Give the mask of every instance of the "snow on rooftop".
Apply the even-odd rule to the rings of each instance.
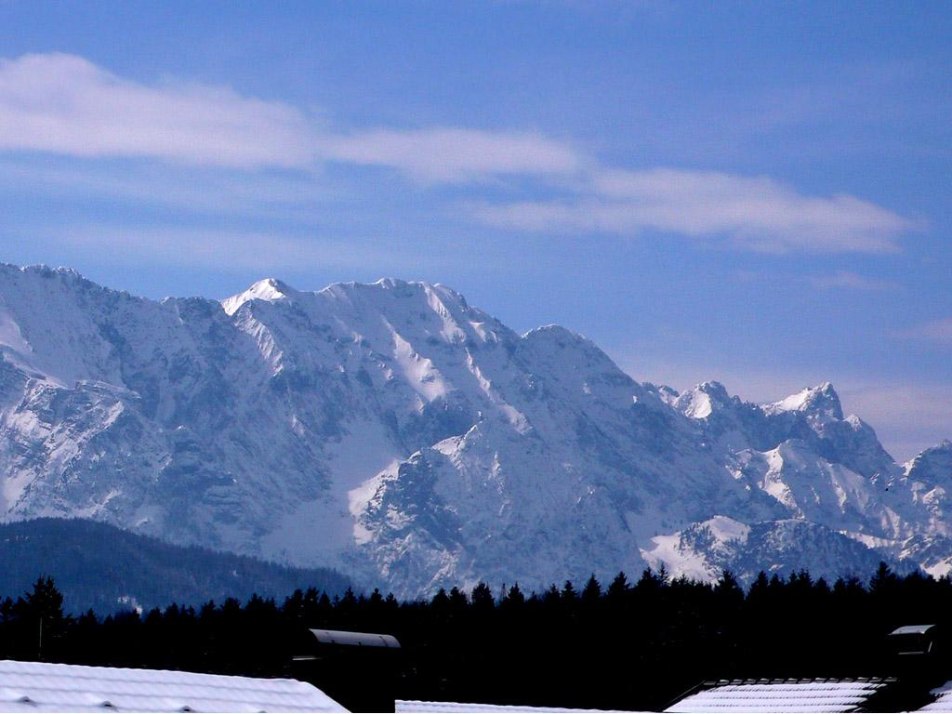
[[[922,625],[908,625],[897,628],[890,633],[892,635],[925,634],[936,625],[932,624],[924,624]]]
[[[460,713],[485,713],[493,712],[513,714],[523,712],[530,714],[542,713],[565,714],[583,714],[587,712],[594,714],[613,714],[613,710],[574,709],[564,708],[468,703],[439,702],[397,699],[395,703],[395,712],[419,713],[438,712],[449,714]]]
[[[930,693],[937,697],[935,701],[917,711],[946,712],[952,712],[952,680],[937,688]]]
[[[100,667],[0,660],[0,711],[54,712],[58,711],[87,712],[93,711],[132,712],[341,712],[346,710],[316,687],[301,681],[286,679],[269,679],[203,674],[175,671]]]
[[[870,679],[847,681],[823,681],[737,682],[719,684],[683,698],[665,711],[670,712],[830,712],[853,712],[887,683],[882,680]]]

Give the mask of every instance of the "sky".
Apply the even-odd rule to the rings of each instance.
[[[73,267],[99,284],[155,299],[170,295],[224,298],[267,276],[279,278],[301,290],[389,276],[447,284],[519,332],[555,322],[590,337],[635,379],[685,389],[711,379],[745,399],[764,403],[826,380],[834,383],[846,410],[870,422],[891,454],[902,461],[952,434],[952,2],[717,2],[578,0],[186,2],[0,0],[0,262]]]

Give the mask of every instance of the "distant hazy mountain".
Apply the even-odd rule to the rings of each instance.
[[[193,546],[176,546],[89,520],[45,518],[0,525],[0,597],[17,597],[30,591],[37,577],[51,575],[64,598],[64,609],[77,615],[91,608],[100,616],[121,610],[160,608],[175,603],[197,607],[211,599],[219,604],[230,596],[244,602],[254,593],[280,601],[296,589],[315,588],[332,596],[343,593],[350,584],[344,576],[326,569],[294,569],[228,553],[219,553]]]
[[[544,327],[520,336],[446,287],[387,279],[371,285],[339,284],[311,294],[268,279],[221,303],[200,299],[144,300],[97,286],[71,271],[0,266],[0,513],[7,521],[45,515],[89,518],[180,544],[196,544],[308,566],[329,565],[405,596],[429,592],[442,585],[517,582],[529,588],[664,564],[671,573],[713,578],[725,566],[743,573],[804,568],[828,576],[867,571],[878,560],[943,574],[952,569],[948,485],[952,479],[952,445],[945,443],[900,467],[881,447],[871,426],[844,414],[834,389],[826,383],[767,406],[744,403],[713,382],[683,393],[632,380],[591,342],[560,327]]]

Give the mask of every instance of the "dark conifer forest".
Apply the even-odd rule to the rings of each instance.
[[[39,578],[28,593],[0,601],[0,658],[116,666],[161,668],[254,676],[296,676],[290,657],[308,652],[307,627],[395,634],[402,644],[395,689],[397,698],[594,708],[659,709],[701,680],[740,677],[882,676],[889,674],[884,651],[884,636],[900,624],[946,623],[952,613],[952,582],[915,573],[900,578],[883,565],[867,582],[844,578],[831,584],[802,572],[784,578],[762,574],[745,592],[728,572],[715,585],[665,577],[665,573],[646,571],[633,583],[622,573],[611,582],[564,583],[540,593],[524,593],[517,584],[495,592],[482,583],[470,592],[440,590],[430,601],[401,602],[382,594],[330,596],[314,589],[297,590],[281,601],[254,596],[245,602],[229,599],[193,607],[174,604],[142,613],[128,612],[101,617],[90,611],[78,617],[63,615],[62,598],[51,578]]]

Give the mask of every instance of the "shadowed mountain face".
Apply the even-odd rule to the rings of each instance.
[[[832,576],[863,569],[879,558],[944,574],[952,567],[946,484],[952,477],[948,443],[924,453],[904,467],[894,463],[865,422],[844,414],[832,385],[819,385],[771,405],[745,404],[714,382],[684,393],[633,381],[590,341],[556,326],[518,335],[444,286],[386,280],[371,285],[337,284],[315,293],[299,292],[276,280],[264,280],[222,303],[198,299],[143,300],[96,286],[68,270],[0,268],[0,514],[6,521],[47,515],[89,518],[177,543],[202,545],[302,565],[331,565],[405,596],[425,593],[443,585],[470,586],[480,579],[533,587],[664,564],[671,573],[710,577],[726,566],[740,571],[805,569]]]

